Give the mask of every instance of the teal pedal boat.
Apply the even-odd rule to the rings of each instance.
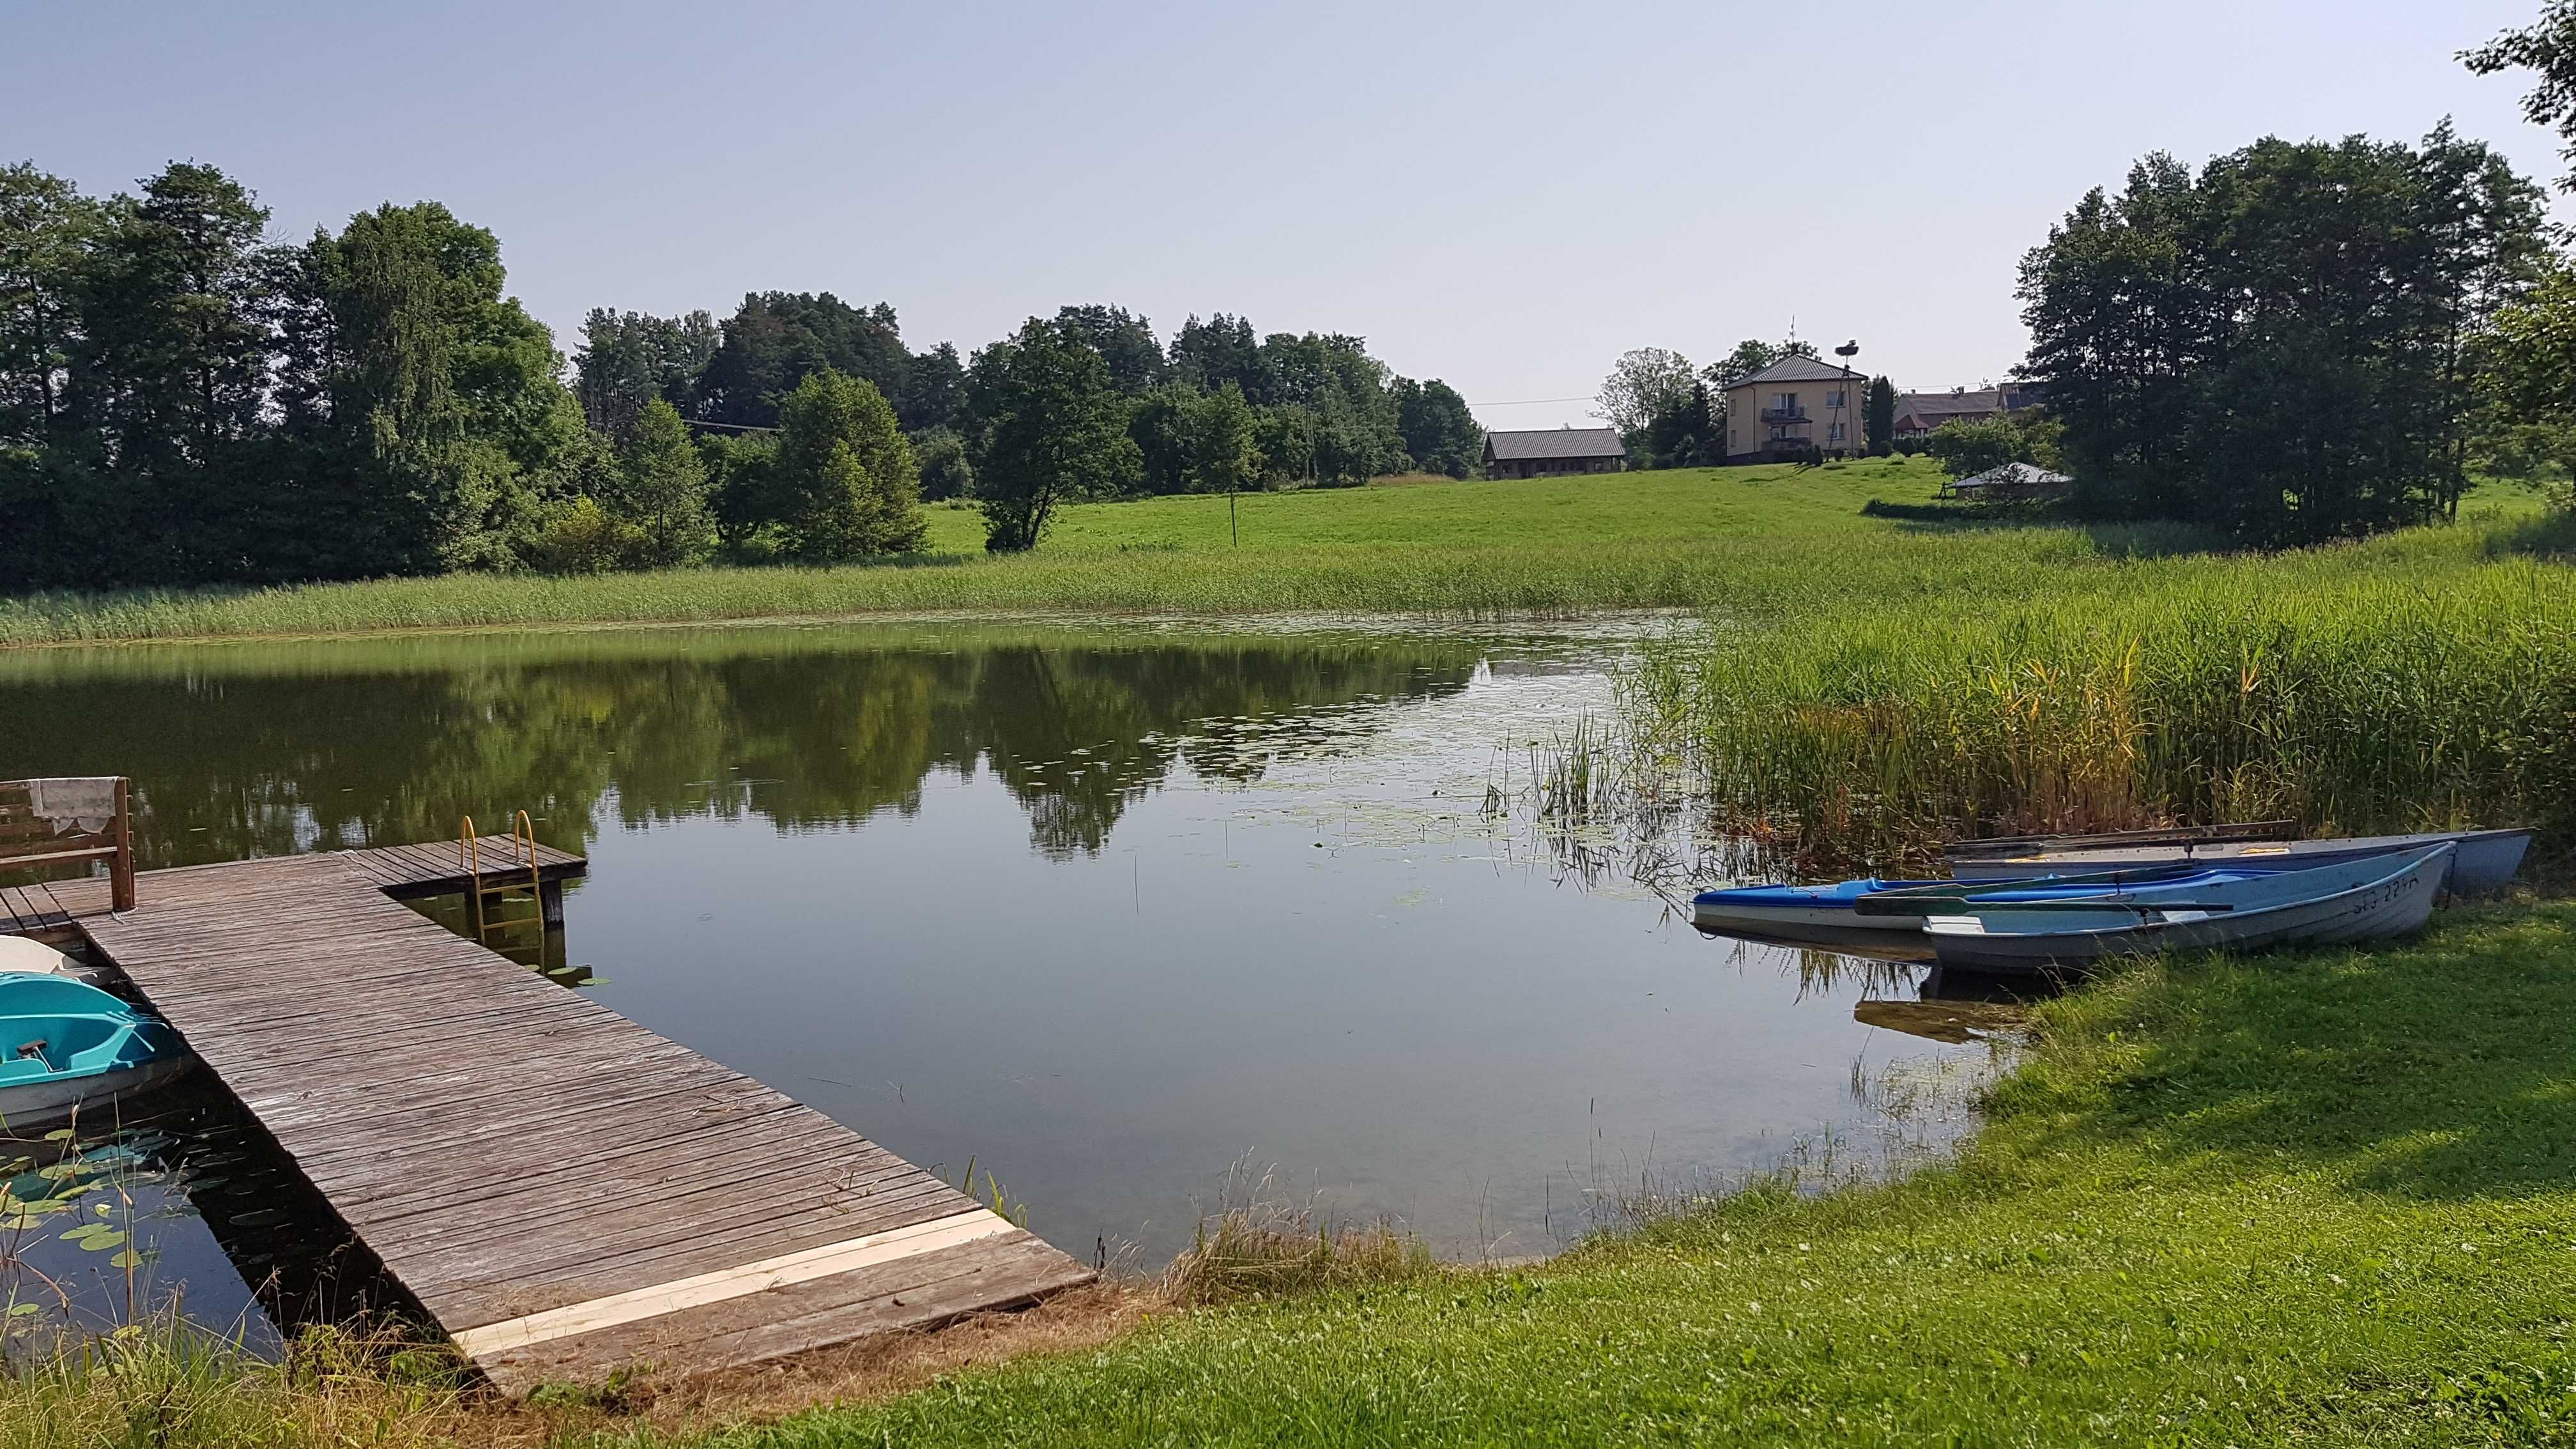
[[[170,1081],[193,1062],[177,1032],[165,1023],[102,990],[58,974],[0,971],[0,1127],[13,1134],[102,1109],[119,1097]]]

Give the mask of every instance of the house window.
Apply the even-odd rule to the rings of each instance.
[[[1782,392],[1775,395],[1773,407],[1775,411],[1786,412],[1792,410],[1796,407],[1797,398],[1794,392]]]
[[[1839,443],[1845,441],[1846,433],[1845,424],[1838,422],[1829,424],[1828,437],[1828,442]]]
[[[1846,395],[1844,390],[1830,390],[1826,395],[1824,405],[1829,409],[1839,409],[1846,406]]]

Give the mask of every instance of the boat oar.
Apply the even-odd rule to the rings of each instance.
[[[2133,867],[2109,871],[2025,877],[1976,882],[1943,881],[1871,892],[1856,898],[1855,909],[1862,914],[1910,914],[1908,910],[1884,908],[1873,910],[1867,902],[1899,903],[1917,899],[2028,890],[2045,887],[2072,887],[2137,885],[2176,880],[2208,872],[2211,867],[2207,863],[2183,862],[2165,865]]]

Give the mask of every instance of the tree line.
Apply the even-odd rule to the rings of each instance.
[[[2118,192],[2094,188],[2023,262],[2019,291],[2033,340],[2024,372],[2043,382],[2082,508],[2098,516],[2190,516],[2262,545],[2309,544],[2452,515],[2506,417],[2504,318],[2527,304],[2552,262],[2541,191],[2483,144],[2461,139],[2445,124],[2415,146],[2354,136],[2335,142],[2265,139],[2192,169],[2161,153],[2138,161]]]
[[[950,343],[911,352],[890,305],[853,306],[829,294],[750,293],[728,318],[593,310],[568,369],[549,330],[507,295],[498,239],[433,202],[383,206],[295,243],[269,240],[267,209],[235,178],[195,162],[175,163],[126,194],[96,198],[28,163],[0,168],[0,589],[331,579],[475,569],[660,567],[707,560],[833,562],[917,551],[923,544],[922,498],[973,498],[997,551],[1033,547],[1064,500],[1349,483],[1414,468],[1467,477],[1481,460],[1482,433],[1455,389],[1396,376],[1353,335],[1256,333],[1242,317],[1191,318],[1164,344],[1145,318],[1111,306],[1069,306],[963,358]]]

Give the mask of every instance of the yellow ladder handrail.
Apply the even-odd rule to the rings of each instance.
[[[514,847],[524,847],[524,856],[530,879],[530,890],[542,901],[542,884],[536,840],[533,833],[533,824],[526,810],[522,809],[517,812],[513,828]]]
[[[535,923],[543,934],[545,929],[541,864],[530,816],[524,809],[517,811],[509,837],[512,851],[527,868],[531,895],[537,901],[538,911],[534,917],[492,921],[486,912],[486,897],[505,893],[515,887],[506,882],[488,887],[483,884],[480,852],[481,840],[470,814],[462,817],[459,842],[460,866],[466,875],[469,913],[477,940],[487,943],[494,931]]]

